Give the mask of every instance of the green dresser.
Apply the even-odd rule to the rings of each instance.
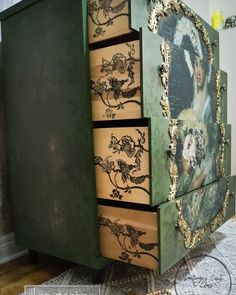
[[[107,264],[109,258],[157,270],[164,273],[232,216],[235,211],[235,177],[231,177],[231,126],[227,124],[227,74],[219,69],[219,35],[214,30],[183,3],[178,1],[122,0],[107,1],[91,0],[24,0],[1,14],[3,38],[4,82],[9,181],[11,191],[16,238],[17,242],[26,248],[56,256],[98,269]]]

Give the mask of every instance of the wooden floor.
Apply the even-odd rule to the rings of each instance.
[[[54,258],[44,255],[40,255],[37,263],[33,265],[28,256],[24,256],[17,259],[13,261],[0,265],[0,295],[17,295],[23,291],[25,285],[35,285],[40,284],[50,279],[55,277],[63,272],[68,269],[74,266],[74,264],[69,262]]]

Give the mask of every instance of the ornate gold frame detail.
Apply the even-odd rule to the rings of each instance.
[[[157,27],[160,20],[165,17],[172,13],[177,13],[181,11],[183,12],[185,16],[192,19],[194,23],[196,28],[200,33],[205,44],[208,52],[208,57],[209,63],[213,63],[213,51],[211,42],[207,32],[203,24],[198,16],[190,9],[183,3],[178,1],[179,0],[159,0],[158,2],[153,9],[150,15],[149,16],[149,21],[148,19],[149,24],[148,26],[150,30],[154,33],[157,33]]]
[[[171,50],[169,45],[167,41],[165,40],[163,40],[161,44],[161,52],[163,59],[162,67],[160,73],[161,81],[164,88],[163,94],[162,94],[160,103],[162,107],[163,111],[163,116],[170,119],[171,117],[170,107],[169,103],[168,94],[168,89],[169,75],[171,59]]]
[[[226,141],[225,136],[225,128],[224,124],[219,124],[220,131],[221,135],[221,153],[219,161],[220,161],[220,168],[221,176],[224,177],[225,177],[225,172],[224,159],[225,145]]]
[[[211,222],[202,228],[192,231],[191,230],[189,225],[185,219],[183,213],[183,206],[182,199],[178,200],[176,203],[178,210],[178,225],[184,237],[184,242],[185,248],[192,249],[196,247],[198,243],[202,241],[204,238],[208,229],[209,229],[213,232],[223,223],[225,218],[231,194],[230,195],[229,186],[229,182],[227,182],[226,187],[226,191],[224,200],[221,208],[217,215],[215,216]]]
[[[221,72],[219,68],[216,72],[216,121],[219,125],[221,121]]]
[[[170,120],[169,126],[170,146],[169,154],[170,160],[170,164],[169,173],[171,182],[169,195],[167,199],[171,200],[175,199],[177,188],[178,174],[178,170],[175,157],[176,157],[177,131],[178,133],[177,120],[175,119],[171,119],[171,114],[168,96],[168,88],[169,74],[171,59],[171,49],[167,41],[163,40],[161,44],[161,52],[163,59],[162,67],[160,73],[161,80],[164,90],[161,99],[160,103],[162,107],[163,111],[163,115],[165,118]]]
[[[171,181],[170,190],[168,198],[168,200],[174,200],[176,195],[177,190],[178,174],[178,170],[176,162],[176,153],[177,135],[178,129],[177,122],[179,122],[175,119],[172,119],[170,122],[169,126],[170,144],[170,152],[169,150],[170,156],[169,154],[170,160],[170,168],[169,172]]]

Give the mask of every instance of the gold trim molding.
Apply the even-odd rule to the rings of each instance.
[[[225,177],[225,170],[224,161],[225,145],[226,141],[225,136],[225,128],[224,124],[219,124],[221,136],[221,153],[219,161],[220,161],[220,168],[221,176],[224,177]]]
[[[222,225],[225,219],[228,206],[231,194],[230,195],[229,186],[229,182],[227,182],[226,187],[226,191],[224,200],[221,208],[217,215],[216,215],[210,223],[202,228],[192,231],[189,225],[185,219],[183,213],[183,204],[182,199],[178,200],[176,203],[178,210],[178,225],[184,237],[184,242],[185,248],[190,249],[192,249],[196,247],[198,243],[202,241],[205,237],[207,230],[209,229],[213,232],[219,227]]]
[[[178,170],[176,162],[176,155],[177,135],[178,129],[177,122],[179,122],[175,119],[172,119],[170,122],[169,126],[170,144],[170,168],[169,172],[171,181],[170,190],[168,198],[168,200],[174,200],[176,195],[177,190],[178,176]]]
[[[161,52],[163,59],[162,67],[160,73],[161,81],[164,88],[163,94],[162,94],[160,103],[162,107],[163,111],[163,116],[166,118],[171,118],[170,105],[169,106],[168,91],[169,73],[170,69],[171,57],[171,50],[169,45],[167,41],[165,40],[163,40],[161,44]]]
[[[219,68],[216,72],[216,121],[219,125],[221,121],[221,72]]]
[[[148,27],[153,33],[157,33],[157,29],[159,21],[163,18],[166,17],[172,13],[179,13],[181,10],[185,16],[192,19],[196,28],[199,32],[201,35],[207,49],[208,55],[208,59],[209,63],[213,63],[213,51],[211,42],[205,27],[198,16],[182,2],[181,2],[177,0],[159,0],[153,9],[149,16],[148,23],[149,23]]]

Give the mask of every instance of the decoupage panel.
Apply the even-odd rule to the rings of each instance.
[[[185,120],[173,120],[169,121],[164,119],[151,121],[151,169],[152,173],[151,186],[151,198],[152,206],[168,200],[172,200],[181,195],[218,180],[223,177],[230,175],[231,136],[231,129],[230,125],[219,124],[215,123],[205,123],[200,120],[195,120],[190,108],[187,113],[188,118]]]
[[[183,116],[186,116],[186,111],[192,109],[191,117],[194,116],[194,118],[205,122],[216,122],[217,99],[216,94],[216,72],[214,66],[208,63],[207,59],[202,55],[201,57],[189,51],[181,49],[173,45],[170,48],[170,61],[169,76],[168,91],[171,117],[181,120]]]
[[[143,27],[141,31],[142,47],[142,66],[141,70],[142,76],[143,117],[159,118],[163,118],[183,120],[182,117],[185,116],[186,110],[192,109],[194,112],[194,116],[206,123],[225,122],[224,115],[225,104],[222,97],[223,89],[221,85],[223,84],[218,74],[219,70],[212,64],[210,64],[204,55],[200,56],[177,46],[169,42],[157,35],[153,34]]]
[[[190,251],[213,232],[233,215],[235,211],[235,177],[228,177],[208,185],[185,195],[173,201],[168,202],[158,207],[158,212],[160,228],[160,273],[164,272],[176,263]]]
[[[131,28],[137,30],[141,27],[144,28],[148,27],[153,33],[157,33],[172,43],[186,50],[191,51],[200,56],[203,54],[208,59],[209,63],[214,63],[215,67],[219,68],[219,34],[213,28],[181,1],[174,0],[162,1],[148,1],[142,0],[140,1],[130,0],[130,16]]]
[[[230,171],[228,171],[225,159],[225,155],[230,153],[229,149],[230,143],[226,145],[225,130],[225,126],[221,126],[218,124],[204,124],[202,121],[194,120],[194,114],[190,111],[189,117],[192,115],[193,120],[182,121],[178,121],[178,134],[176,144],[176,163],[178,170],[177,195],[180,195],[210,183],[225,176],[230,174]]]

